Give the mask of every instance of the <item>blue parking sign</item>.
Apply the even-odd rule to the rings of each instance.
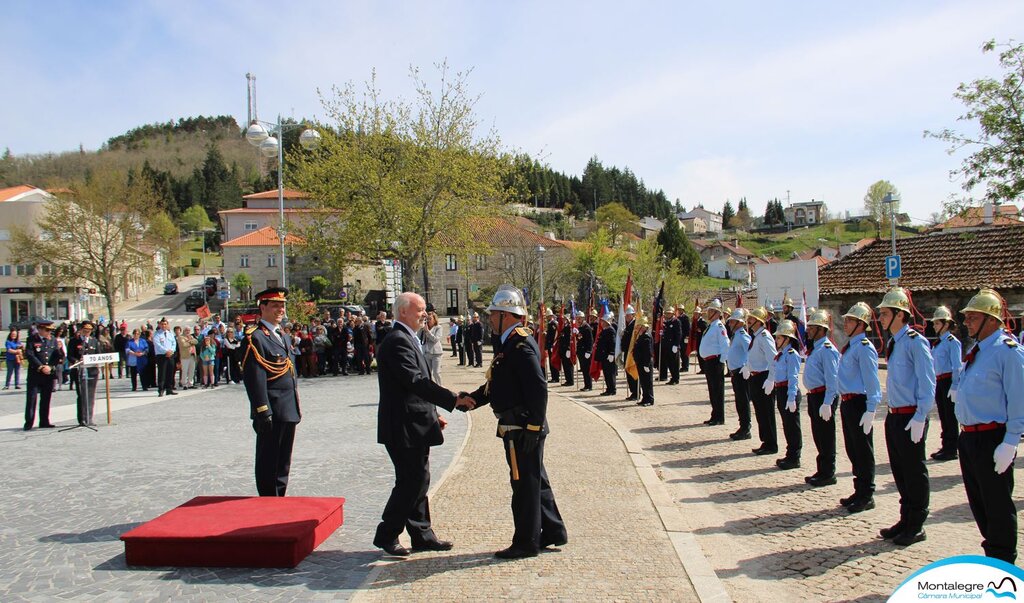
[[[886,278],[891,279],[897,279],[901,277],[901,259],[900,255],[891,255],[885,257],[885,266]]]

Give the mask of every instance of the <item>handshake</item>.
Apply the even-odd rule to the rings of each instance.
[[[458,410],[465,412],[472,410],[478,405],[476,401],[468,392],[459,392],[457,396],[455,405]]]

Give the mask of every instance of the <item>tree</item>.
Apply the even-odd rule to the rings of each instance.
[[[666,226],[659,232],[657,239],[667,257],[672,260],[678,260],[680,274],[694,276],[698,275],[702,269],[702,262],[698,253],[680,228],[678,220],[673,217],[666,222]]]
[[[937,132],[925,131],[925,136],[940,139],[950,144],[948,152],[952,154],[964,148],[974,149],[973,153],[963,160],[960,167],[950,172],[950,176],[963,178],[962,188],[967,192],[984,185],[986,199],[993,202],[1013,202],[1024,193],[1024,44],[1000,43],[991,40],[983,45],[982,52],[987,53],[1000,49],[999,62],[1004,71],[1003,79],[983,78],[959,85],[954,97],[965,105],[967,110],[957,121],[975,123],[978,131],[974,134],[964,134],[948,128]],[[956,214],[964,205],[963,201],[954,200],[947,209]]]
[[[312,298],[317,299],[321,298],[330,285],[330,281],[323,276],[318,275],[312,277],[310,281],[310,293]]]
[[[252,280],[248,274],[244,272],[238,272],[231,281],[231,285],[239,295],[240,300],[248,300],[251,294]]]
[[[763,219],[766,226],[771,226],[781,224],[785,221],[784,215],[781,211],[781,203],[776,199],[768,201]]]
[[[735,216],[735,212],[731,203],[729,200],[726,200],[722,212],[722,222],[727,228],[731,223],[731,219]]]
[[[639,218],[628,210],[624,205],[618,202],[613,202],[600,206],[597,211],[595,218],[599,228],[604,228],[608,233],[611,238],[612,246],[616,243],[620,234],[631,230],[637,223]]]
[[[890,205],[882,202],[888,193],[898,196],[898,191],[893,184],[885,180],[879,180],[871,185],[865,195],[864,200],[864,205],[865,209],[875,222],[878,236],[880,237],[882,229],[889,224],[890,211],[894,213],[899,213],[899,201],[890,209]]]
[[[196,203],[181,213],[180,221],[182,228],[185,232],[197,232],[202,230],[213,229],[214,225],[210,219],[205,209]]]
[[[748,209],[743,202],[734,217],[730,220],[729,225],[730,227],[740,229],[746,229],[750,227],[752,223],[752,218]]]
[[[12,262],[19,264],[33,264],[41,267],[35,279],[44,288],[63,286],[74,283],[89,283],[105,298],[109,319],[115,319],[114,305],[118,292],[122,291],[132,276],[153,274],[153,256],[146,246],[153,243],[149,238],[150,217],[156,202],[151,185],[138,177],[130,186],[125,176],[114,172],[102,171],[93,174],[87,180],[73,184],[69,194],[59,194],[45,202],[44,213],[31,230],[17,226],[12,229],[11,238]]]
[[[164,252],[164,256],[167,260],[167,267],[170,268],[172,250],[176,251],[180,241],[179,230],[166,211],[158,210],[153,213],[147,229],[147,238],[155,247]]]
[[[509,160],[500,153],[500,142],[493,131],[480,136],[474,109],[477,99],[468,92],[467,73],[451,73],[446,63],[436,65],[440,82],[434,91],[414,68],[410,75],[416,90],[416,105],[382,99],[374,74],[361,95],[351,83],[333,90],[333,98],[321,98],[327,113],[336,123],[334,129],[323,129],[320,150],[306,154],[297,152],[289,156],[295,183],[327,211],[306,243],[321,258],[343,265],[328,267],[334,273],[343,272],[345,263],[358,254],[372,258],[399,258],[408,268],[404,275],[418,267],[423,270],[424,294],[429,295],[427,265],[431,253],[464,252],[473,248],[473,234],[480,220],[495,213],[506,196],[501,183]]]

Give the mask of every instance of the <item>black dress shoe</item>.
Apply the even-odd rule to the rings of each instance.
[[[636,404],[639,406],[646,407],[655,405],[653,401],[641,401]]]
[[[814,487],[822,487],[836,484],[837,480],[835,476],[812,476],[808,479],[807,483]]]
[[[401,545],[396,539],[394,542],[382,545],[374,543],[390,556],[405,557],[410,555],[410,551]]]
[[[953,460],[958,458],[957,451],[941,450],[929,455],[933,460],[940,461],[944,461]]]
[[[412,551],[416,552],[425,551],[447,551],[452,549],[453,545],[452,541],[435,540],[414,544],[412,547]]]
[[[584,387],[579,391],[592,391],[592,387]]]
[[[711,420],[708,422],[706,422],[706,425],[711,426],[720,426],[725,424],[725,420]]]
[[[550,546],[559,547],[563,546],[567,544],[567,536],[563,535],[556,538],[549,538],[543,535],[542,534],[540,541],[540,548],[544,549]]]
[[[23,431],[29,431],[33,429],[34,428],[30,425],[26,425],[23,427]]]
[[[839,501],[840,505],[846,507],[853,503],[853,502],[859,498],[856,492],[848,496],[840,499]]]
[[[703,421],[703,425],[709,426],[707,425],[711,425],[715,422],[711,419],[710,419]]]
[[[729,435],[730,439],[738,441],[751,439],[751,433],[748,431],[740,430]]]
[[[563,383],[560,385],[567,387],[574,387],[574,383],[566,382],[567,383]]]
[[[616,392],[606,391],[599,393],[599,396],[611,396],[616,395]]]
[[[775,454],[778,452],[778,448],[767,448],[763,446],[752,450],[754,454],[759,456],[766,455]]]
[[[495,552],[494,556],[503,559],[515,559],[531,557],[535,557],[538,555],[538,551],[529,549],[521,548],[514,545],[505,549]]]
[[[776,463],[777,467],[782,470],[789,470],[801,467],[799,459],[782,458],[777,460]]]
[[[55,426],[57,425],[47,423],[49,424],[43,424],[39,425],[39,428],[48,429],[57,427]]]
[[[677,380],[671,380],[667,382],[666,385],[675,385],[679,384],[679,381]]]
[[[904,532],[904,525],[902,521],[900,521],[890,527],[879,530],[879,534],[882,538],[887,540],[895,538]]]
[[[915,532],[905,531],[891,540],[893,543],[899,546],[907,546],[926,540],[926,534],[923,530]]]
[[[629,396],[624,400],[627,401],[637,401],[639,397],[635,396]]]
[[[875,508],[875,503],[872,496],[865,498],[861,498],[854,501],[847,506],[847,510],[852,514],[858,513]]]
[[[178,392],[177,392],[173,390],[168,390],[167,393],[169,395],[178,395]]]

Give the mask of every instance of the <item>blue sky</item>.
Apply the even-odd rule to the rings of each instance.
[[[470,89],[480,95],[477,117],[495,127],[506,146],[540,156],[555,169],[578,175],[593,154],[605,164],[631,168],[649,186],[690,207],[699,202],[712,209],[745,196],[758,214],[769,198],[824,199],[832,210],[858,210],[868,186],[880,178],[893,182],[902,193],[904,209],[923,221],[959,186],[947,176],[960,163],[939,141],[922,137],[923,130],[954,126],[964,108],[951,97],[958,83],[999,73],[995,55],[979,52],[984,40],[1023,39],[1024,3],[1015,0],[958,2],[742,2],[720,3],[676,2],[262,2],[258,1],[62,2],[7,0],[0,28],[5,44],[0,63],[7,90],[0,102],[0,145],[18,154],[98,147],[108,138],[139,125],[186,116],[232,114],[241,124],[246,116],[245,73],[256,74],[259,116],[325,117],[317,92],[349,81],[364,82],[375,68],[384,94],[411,98],[408,66],[416,65],[429,74],[433,63],[446,59],[454,70],[472,69]]]

